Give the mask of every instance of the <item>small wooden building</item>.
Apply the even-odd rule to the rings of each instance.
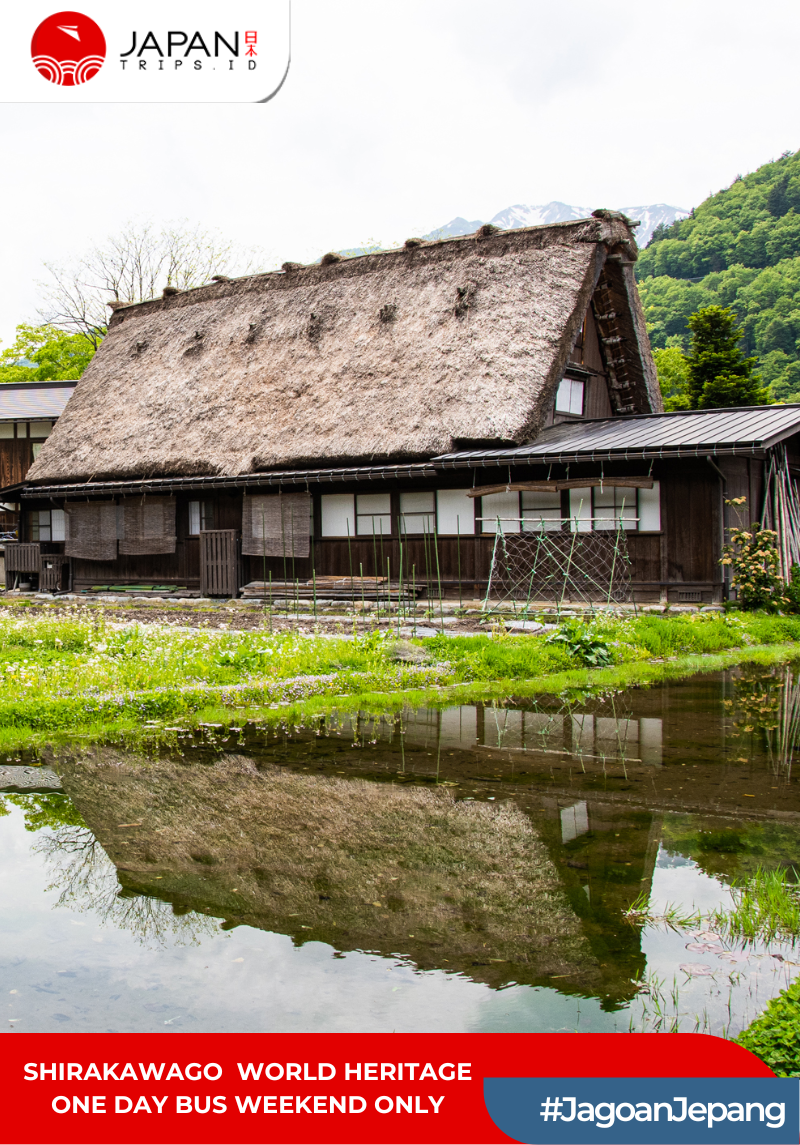
[[[76,381],[49,381],[41,382],[0,384],[0,488],[16,487],[23,481],[75,388]],[[4,501],[0,497],[0,578],[4,575],[5,564],[4,543],[17,541],[20,529],[20,508],[16,497]]]
[[[751,514],[761,514],[766,458],[794,465],[800,410],[795,407],[664,415],[633,272],[637,251],[629,221],[614,212],[601,211],[583,221],[504,232],[485,226],[471,236],[430,243],[410,239],[402,249],[349,259],[331,255],[312,267],[288,263],[278,272],[214,284],[138,305],[116,305],[106,338],[25,481],[12,492],[25,506],[23,543],[45,545],[61,587],[171,586],[214,595],[234,595],[248,582],[296,583],[331,578],[381,577],[435,593],[469,597],[487,592],[499,549],[513,538],[576,536],[592,564],[587,538],[623,537],[629,593],[640,599],[718,601],[725,592],[719,562],[727,500],[746,492]]]

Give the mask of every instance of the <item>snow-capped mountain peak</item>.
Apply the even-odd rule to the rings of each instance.
[[[556,201],[541,205],[518,204],[510,206],[497,213],[489,222],[503,229],[513,229],[575,220],[591,216],[592,208],[570,205]],[[679,219],[687,217],[688,211],[661,203],[648,205],[616,208],[633,220],[641,221],[636,233],[637,244],[641,248],[646,246],[656,228],[661,224],[668,225]],[[441,239],[474,233],[484,220],[467,220],[461,217],[457,217],[424,237],[430,239]]]

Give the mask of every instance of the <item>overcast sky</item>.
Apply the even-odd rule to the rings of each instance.
[[[797,54],[800,35],[800,6],[784,0],[675,0],[670,4],[626,0],[526,0],[430,0],[391,5],[370,0],[293,0],[293,63],[285,87],[271,103],[256,106],[54,105],[0,104],[3,215],[0,338],[7,343],[19,321],[35,320],[44,260],[67,262],[132,219],[201,222],[240,242],[258,246],[275,260],[311,261],[325,251],[376,240],[386,243],[432,229],[457,215],[486,219],[510,204],[563,201],[600,207],[661,202],[687,208],[767,160],[800,146]]]

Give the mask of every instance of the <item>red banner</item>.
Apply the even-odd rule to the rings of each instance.
[[[53,1143],[248,1143],[252,1142],[321,1143],[481,1143],[510,1141],[491,1121],[482,1098],[484,1077],[772,1077],[771,1070],[747,1051],[717,1037],[687,1034],[198,1034],[18,1034],[5,1036],[1,1055],[5,1097],[0,1134],[6,1145]]]

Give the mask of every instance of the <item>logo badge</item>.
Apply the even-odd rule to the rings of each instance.
[[[98,73],[104,62],[106,54],[106,43],[102,30],[93,20],[81,13],[70,11],[63,11],[50,16],[41,23],[34,32],[31,44],[31,53],[34,65],[42,76],[50,82],[63,86],[77,86],[91,79]]]

